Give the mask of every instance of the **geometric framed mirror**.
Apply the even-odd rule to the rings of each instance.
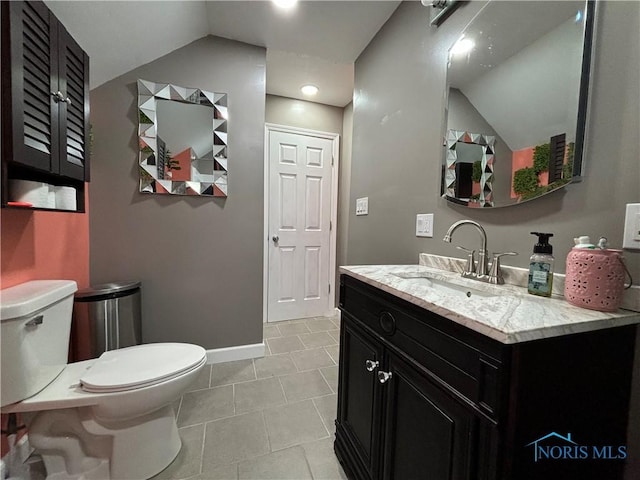
[[[495,136],[456,130],[448,130],[446,138],[446,167],[444,175],[446,192],[447,196],[458,201],[463,202],[470,207],[493,207],[493,187],[494,163],[495,157],[494,152]]]
[[[441,166],[442,177],[441,194],[448,202],[473,208],[493,208],[521,204],[544,196],[580,179],[583,171],[587,111],[596,9],[596,2],[581,0],[549,1],[487,2],[462,31],[449,50],[446,60],[446,97],[443,123],[444,149]],[[462,160],[462,154],[474,155],[473,160]]]
[[[228,116],[227,111],[227,94],[211,92],[169,84],[138,80],[139,156],[140,192],[179,195],[227,197],[228,191],[227,176],[228,166],[227,143]]]

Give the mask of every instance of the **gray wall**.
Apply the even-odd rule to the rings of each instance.
[[[333,133],[342,134],[342,127],[343,109],[338,107],[273,95],[267,95],[266,100],[266,122],[276,124]]]
[[[94,89],[91,93],[91,119],[95,139],[91,163],[90,211],[91,282],[97,283],[127,279],[140,279],[143,283],[143,338],[145,342],[166,341],[185,341],[213,348],[262,342],[262,277],[263,176],[265,91],[265,49],[215,37],[205,37]],[[228,93],[229,123],[229,197],[224,199],[138,194],[137,151],[137,95],[136,82],[137,78]]]
[[[420,251],[459,257],[454,245],[458,243],[476,247],[476,235],[470,231],[459,230],[450,245],[441,241],[447,228],[455,221],[468,217],[481,222],[487,230],[490,252],[516,250],[521,255],[504,260],[508,264],[526,267],[535,239],[529,231],[552,231],[557,271],[564,271],[565,258],[573,243],[572,238],[580,234],[606,235],[614,246],[621,246],[625,203],[639,202],[640,156],[637,134],[640,129],[640,69],[636,47],[640,42],[640,2],[603,2],[600,6],[600,24],[598,29],[584,180],[529,203],[501,209],[471,209],[450,205],[440,197],[441,136],[447,48],[453,44],[462,28],[482,6],[482,2],[466,2],[438,28],[428,27],[428,10],[418,2],[404,2],[357,60],[355,74],[353,146],[347,262],[351,264],[416,263]],[[434,238],[415,238],[415,217],[416,213],[434,213]],[[355,198],[369,196],[369,216],[355,217]],[[626,255],[630,269],[640,277],[640,254],[629,251]]]
[[[344,109],[343,124],[343,139],[341,152],[340,167],[338,213],[337,252],[337,265],[347,265],[347,253],[348,232],[350,205],[351,168],[352,148],[353,114],[353,103],[349,103]]]

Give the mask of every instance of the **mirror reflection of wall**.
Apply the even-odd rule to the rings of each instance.
[[[509,161],[504,159],[510,159],[512,155],[512,151],[508,147],[506,143],[494,129],[458,89],[452,88],[449,91],[448,125],[451,130],[473,132],[488,136],[495,136],[494,151],[495,156],[494,165],[494,175],[492,181],[494,203],[497,198],[499,203],[502,199],[509,198],[511,186],[511,165]],[[465,197],[456,197],[461,199]]]
[[[503,206],[527,200],[561,187],[571,180],[575,152],[582,152],[581,142],[584,134],[584,117],[578,114],[580,105],[585,104],[586,97],[581,101],[581,85],[588,83],[588,78],[582,78],[583,49],[587,12],[586,1],[555,1],[545,2],[524,1],[520,2],[489,2],[465,29],[450,51],[447,68],[448,103],[446,129],[473,132],[496,136],[493,190],[494,206]],[[590,38],[587,38],[587,51],[590,55]],[[594,14],[592,5],[589,11],[590,18]],[[582,161],[578,154],[575,158],[576,163]],[[443,188],[445,197],[450,194]]]

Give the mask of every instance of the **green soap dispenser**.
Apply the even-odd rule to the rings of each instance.
[[[530,258],[529,276],[528,283],[528,293],[539,296],[550,297],[552,292],[554,258],[552,254],[553,248],[548,242],[550,237],[554,235],[550,233],[531,232],[532,235],[538,236],[538,243],[534,244],[533,254]]]

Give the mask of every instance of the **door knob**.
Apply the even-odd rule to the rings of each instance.
[[[279,236],[278,235],[274,235],[272,238],[272,239],[274,243],[278,243],[279,239]]]
[[[367,371],[372,372],[379,366],[379,361],[366,360],[365,363]]]
[[[387,382],[392,377],[392,373],[390,372],[379,371],[378,374],[378,378],[379,382],[383,384]]]

